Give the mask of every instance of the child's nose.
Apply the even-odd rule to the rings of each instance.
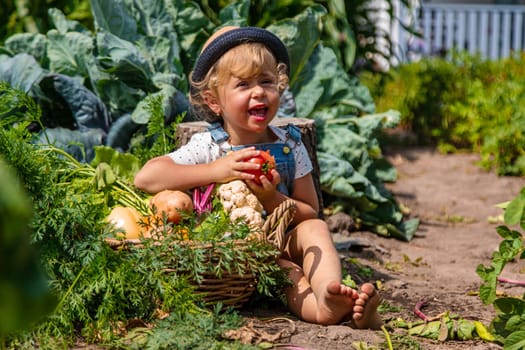
[[[252,91],[255,96],[263,96],[265,94],[265,90],[264,89],[261,85],[258,84],[254,86],[253,91]]]

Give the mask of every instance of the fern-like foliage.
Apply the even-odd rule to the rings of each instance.
[[[96,158],[96,165],[81,163],[54,145],[34,144],[29,129],[39,123],[39,110],[27,95],[0,84],[0,98],[9,96],[10,104],[1,113],[0,152],[5,160],[16,172],[32,203],[34,215],[30,223],[32,245],[40,250],[40,264],[47,275],[52,292],[58,302],[53,310],[29,332],[12,333],[7,339],[7,346],[14,348],[32,348],[36,341],[42,349],[69,348],[81,337],[88,343],[114,344],[119,338],[128,339],[134,335],[125,327],[130,320],[140,320],[146,324],[156,325],[140,343],[147,347],[161,341],[167,344],[177,344],[177,348],[195,348],[195,339],[206,336],[204,344],[221,344],[220,330],[235,324],[233,314],[227,317],[208,312],[200,295],[193,292],[204,274],[212,273],[219,278],[225,272],[244,273],[250,271],[259,277],[258,290],[269,295],[284,277],[275,262],[276,248],[266,243],[248,239],[241,250],[234,239],[244,239],[250,231],[242,222],[231,223],[226,215],[210,214],[208,219],[192,217],[185,218],[192,240],[207,240],[203,246],[184,244],[179,235],[167,233],[179,228],[168,226],[154,238],[145,239],[138,245],[120,249],[111,248],[106,239],[116,235],[115,229],[105,223],[111,206],[123,200],[141,201],[147,198],[129,183],[130,176],[123,176],[109,164],[104,167],[105,175],[100,177],[100,165],[111,159],[121,159],[104,148]],[[173,143],[170,133],[161,127],[159,104],[152,103],[152,119],[148,135],[152,152],[164,153]],[[166,335],[178,336],[182,321],[193,324],[191,333],[197,337],[182,346],[183,338],[165,338]],[[158,318],[159,312],[171,315],[161,323]],[[225,231],[231,233],[227,241]]]

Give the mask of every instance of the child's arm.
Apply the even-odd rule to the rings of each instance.
[[[319,218],[319,203],[317,193],[311,172],[303,177],[295,180],[294,187],[294,191],[292,194],[291,198],[295,199],[298,203],[297,205],[296,216],[299,217],[300,221],[311,218]]]
[[[245,162],[242,160],[259,155],[259,152],[253,148],[246,148],[229,154],[210,163],[196,164],[180,164],[173,161],[173,159],[167,156],[160,156],[149,160],[135,176],[134,183],[136,187],[150,193],[156,193],[165,189],[185,191],[198,186],[203,186],[212,183],[225,183],[236,179],[247,180],[253,180],[254,176],[245,170],[257,170],[261,165]]]
[[[175,163],[169,156],[161,156],[149,160],[135,176],[134,181],[136,187],[150,193],[156,193],[166,189],[173,190],[180,190],[184,191],[192,188],[198,186],[213,182],[212,178],[211,164],[184,165]]]

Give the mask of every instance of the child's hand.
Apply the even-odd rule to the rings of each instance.
[[[277,190],[277,186],[281,181],[279,172],[275,169],[272,169],[271,172],[272,178],[272,182],[266,176],[262,175],[259,178],[261,185],[257,184],[254,180],[245,180],[248,186],[257,197],[260,201],[264,203],[265,201],[274,197]]]
[[[211,163],[212,171],[217,183],[226,183],[234,180],[238,180],[254,181],[255,175],[248,173],[247,170],[256,170],[260,168],[260,164],[249,163],[244,161],[245,159],[256,156],[261,152],[254,147],[250,147],[235,151],[230,152],[225,156]]]

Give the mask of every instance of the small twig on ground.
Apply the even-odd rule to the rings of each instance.
[[[497,280],[499,282],[504,283],[508,283],[517,285],[521,286],[525,286],[525,281],[510,279],[502,277],[498,277]]]
[[[420,318],[426,322],[429,322],[439,320],[443,316],[447,313],[445,312],[441,313],[436,316],[432,317],[429,317],[421,311],[422,308],[428,305],[428,301],[420,301],[415,305],[414,309],[414,313]]]
[[[428,305],[428,302],[424,301],[420,301],[418,302],[417,302],[414,308],[414,314],[423,320],[426,321],[430,320],[428,318],[421,310],[424,306]]]

